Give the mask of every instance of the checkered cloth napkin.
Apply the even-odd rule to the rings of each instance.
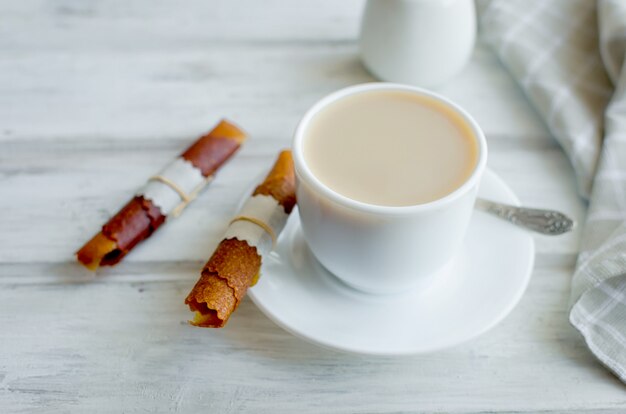
[[[518,82],[568,156],[575,170],[581,195],[589,200],[588,215],[583,233],[583,240],[572,285],[570,321],[583,336],[589,348],[604,365],[626,383],[626,61],[626,0],[478,0],[481,17],[481,33]]]

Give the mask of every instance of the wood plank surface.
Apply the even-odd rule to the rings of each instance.
[[[626,397],[623,385],[602,368],[567,321],[570,282],[578,249],[580,230],[560,238],[536,237],[537,259],[531,283],[519,306],[496,328],[466,345],[435,354],[398,358],[378,358],[349,355],[319,348],[282,331],[246,300],[226,328],[220,331],[191,328],[185,321],[191,316],[182,302],[244,193],[269,165],[279,149],[289,146],[292,132],[305,110],[323,95],[347,85],[374,80],[359,63],[356,38],[362,1],[301,0],[296,2],[246,0],[192,1],[38,1],[0,2],[0,212],[0,413],[139,413],[143,412],[212,413],[395,413],[406,412],[501,413],[625,413]],[[512,187],[524,204],[562,209],[582,221],[587,207],[577,196],[571,166],[517,86],[488,49],[479,43],[468,67],[439,91],[465,107],[485,129],[490,149],[488,165]],[[181,217],[167,224],[116,268],[106,269],[95,276],[73,263],[73,253],[124,203],[145,180],[222,117],[232,118],[251,133],[250,141]]]

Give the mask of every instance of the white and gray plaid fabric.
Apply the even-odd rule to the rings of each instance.
[[[581,195],[590,200],[588,215],[583,233],[583,240],[572,285],[570,321],[583,335],[588,346],[598,359],[626,383],[626,61],[626,0],[479,0],[482,36],[493,48],[503,63],[514,76],[567,154],[576,172]]]

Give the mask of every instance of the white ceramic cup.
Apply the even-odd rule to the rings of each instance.
[[[296,129],[293,148],[297,185],[297,199],[303,234],[310,249],[319,262],[333,274],[347,284],[360,290],[372,293],[396,293],[427,285],[456,255],[461,245],[471,217],[480,180],[486,164],[487,148],[485,137],[479,126],[468,113],[442,96],[416,87],[386,83],[368,83],[345,88],[329,95],[319,101],[306,113]],[[478,161],[474,170],[465,182],[458,188],[444,197],[428,203],[411,206],[379,206],[356,201],[336,192],[325,185],[312,173],[305,160],[303,143],[305,139],[316,139],[306,134],[311,121],[321,109],[343,98],[373,90],[401,91],[432,98],[459,114],[469,127],[478,146]]]
[[[476,34],[476,17],[474,0],[368,0],[363,13],[361,25],[360,44],[361,57],[366,67],[378,78],[385,81],[406,83],[422,87],[437,87],[458,73],[470,58],[474,46]]]

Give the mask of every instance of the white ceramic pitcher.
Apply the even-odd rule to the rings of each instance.
[[[471,56],[476,36],[476,14],[474,0],[368,0],[364,9],[361,26],[360,43],[361,56],[366,67],[378,78],[387,81],[405,83],[427,88],[441,85],[460,71]]]

